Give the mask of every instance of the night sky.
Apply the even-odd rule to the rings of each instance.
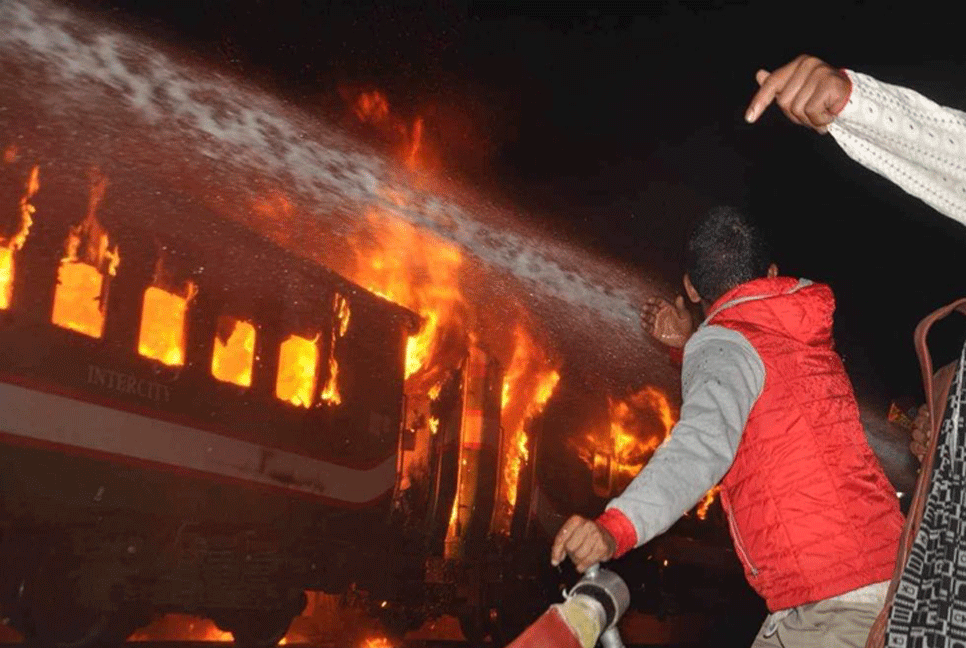
[[[333,117],[345,111],[338,90],[347,86],[382,89],[403,119],[424,116],[441,172],[533,215],[544,227],[599,253],[678,282],[682,244],[693,219],[713,204],[732,203],[746,207],[767,232],[782,272],[831,283],[839,299],[837,337],[860,391],[872,389],[885,398],[918,398],[918,371],[911,343],[912,327],[927,312],[966,293],[960,260],[966,247],[966,230],[849,160],[833,141],[791,124],[774,108],[755,127],[744,124],[741,114],[755,89],[753,74],[760,67],[775,68],[802,52],[918,90],[941,103],[966,109],[966,70],[954,18],[908,3],[841,2],[827,5],[777,3],[530,3],[520,6],[452,2],[418,5],[241,0],[85,0],[72,3],[160,42],[179,45],[188,55],[250,80],[305,107]],[[950,357],[960,334],[951,325],[936,335],[940,360]]]

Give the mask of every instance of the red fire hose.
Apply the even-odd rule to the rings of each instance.
[[[624,648],[616,624],[629,606],[630,593],[623,580],[613,572],[595,566],[587,570],[582,579],[568,592],[564,593],[565,599],[563,603],[553,605],[515,640],[507,648],[593,648],[599,641],[602,648]]]

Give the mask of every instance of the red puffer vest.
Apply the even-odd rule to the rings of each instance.
[[[722,502],[728,514],[733,540],[749,581],[773,611],[821,600],[892,577],[903,520],[895,493],[866,440],[853,391],[842,362],[833,347],[832,330],[834,298],[828,286],[780,277],[754,280],[731,290],[713,305],[708,322],[742,333],[757,351],[766,367],[763,391],[751,411],[733,465],[722,481]]]

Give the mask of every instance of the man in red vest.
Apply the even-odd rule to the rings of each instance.
[[[681,417],[668,438],[622,494],[594,521],[574,515],[560,529],[551,553],[554,565],[569,556],[581,572],[594,563],[620,556],[665,531],[718,482],[734,545],[750,584],[764,598],[770,612],[753,647],[863,646],[872,624],[883,605],[895,562],[903,520],[895,494],[865,438],[852,388],[831,336],[834,298],[828,286],[778,275],[759,234],[743,214],[729,207],[711,210],[698,224],[689,241],[684,286],[690,300],[700,305],[707,317],[683,348]]]

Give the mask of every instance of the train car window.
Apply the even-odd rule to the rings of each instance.
[[[198,290],[193,282],[186,282],[181,294],[153,286],[147,288],[144,295],[138,349],[141,355],[169,366],[183,366],[185,359],[187,307]]]
[[[249,322],[224,315],[218,317],[212,360],[211,372],[216,379],[245,387],[251,386],[256,334],[256,328]]]
[[[106,310],[106,297],[103,273],[90,264],[66,259],[61,262],[59,270],[52,315],[52,323],[97,339],[102,336]]]
[[[319,358],[318,340],[306,338],[292,334],[280,344],[279,365],[275,395],[281,400],[297,406],[308,407],[312,405],[318,372]]]
[[[96,170],[92,170],[90,195],[87,215],[79,224],[70,228],[65,245],[65,253],[60,264],[51,321],[57,325],[97,339],[102,336],[107,306],[108,286],[120,263],[120,256],[117,244],[111,245],[109,236],[96,217],[96,212],[107,186],[107,179]]]

